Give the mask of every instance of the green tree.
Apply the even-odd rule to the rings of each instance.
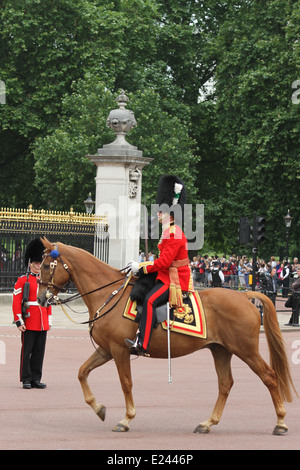
[[[245,0],[200,2],[192,0],[110,0],[3,0],[0,9],[0,46],[2,53],[0,77],[6,84],[7,104],[0,106],[0,204],[20,207],[32,203],[45,207],[82,210],[82,203],[90,189],[96,168],[84,157],[114,138],[105,124],[108,113],[114,107],[116,94],[122,87],[130,98],[130,107],[135,113],[139,125],[128,136],[129,141],[155,160],[144,170],[143,187],[148,205],[155,197],[155,185],[161,173],[172,172],[179,173],[187,182],[191,203],[203,202],[205,206],[205,247],[221,250],[236,250],[238,220],[242,215],[250,218],[256,212],[267,217],[267,240],[261,249],[263,253],[275,254],[284,243],[285,233],[283,217],[289,207],[294,218],[291,233],[291,246],[296,248],[299,238],[299,105],[292,101],[293,83],[300,79],[299,48],[300,11],[299,2],[291,0]],[[209,79],[214,86],[209,92],[207,86]]]
[[[1,170],[1,196],[2,206],[11,203],[17,206],[27,205],[37,197],[31,187],[35,179],[32,146],[36,138],[50,134],[60,126],[60,117],[63,98],[72,92],[72,83],[83,78],[86,73],[92,73],[105,83],[107,88],[114,90],[126,70],[130,73],[130,59],[134,54],[137,61],[132,63],[131,71],[136,68],[153,47],[155,34],[156,2],[149,0],[128,2],[124,1],[108,2],[101,0],[2,0],[0,12],[0,47],[2,54],[2,60],[0,66],[0,76],[6,86],[6,105],[0,107],[1,118],[0,125]],[[140,21],[133,27],[136,15],[140,15]],[[5,185],[5,181],[10,181],[10,186]],[[142,30],[148,35],[141,35]]]
[[[290,207],[297,222],[300,216],[298,203],[300,170],[299,163],[299,115],[300,107],[292,103],[292,83],[300,74],[299,54],[297,55],[299,31],[299,7],[296,2],[277,0],[265,2],[263,6],[260,0],[248,2],[233,2],[226,18],[215,41],[215,46],[218,56],[218,63],[215,76],[216,96],[215,118],[217,119],[218,131],[217,135],[218,147],[223,149],[219,158],[226,160],[226,168],[222,167],[222,178],[219,196],[215,193],[211,201],[211,216],[215,213],[215,206],[220,207],[218,223],[222,226],[222,241],[224,247],[234,247],[237,230],[237,223],[241,215],[251,218],[254,211],[267,218],[266,243],[261,246],[261,254],[278,253],[280,244],[284,243],[284,228],[283,217]],[[299,240],[299,221],[291,235],[293,241]],[[212,241],[214,231],[208,228]]]
[[[35,167],[38,185],[42,189],[40,200],[42,207],[48,206],[63,210],[72,205],[75,210],[82,210],[83,202],[89,191],[94,191],[92,186],[96,170],[95,166],[86,158],[87,154],[95,153],[99,147],[114,140],[114,133],[106,127],[106,120],[110,110],[116,107],[115,96],[94,76],[74,83],[73,93],[65,97],[62,104],[61,126],[45,137],[40,137],[36,142],[34,147]],[[180,171],[187,183],[191,200],[195,195],[193,172],[189,166],[193,158],[191,149],[192,145],[188,130],[188,109],[181,107],[180,120],[176,115],[172,115],[162,109],[160,96],[152,90],[143,90],[132,94],[128,107],[134,110],[139,125],[128,135],[128,140],[139,148],[143,150],[143,155],[154,159],[153,163],[144,171],[143,180],[144,191],[147,196],[147,204],[151,204],[155,199],[156,188],[159,176],[164,173]],[[178,105],[176,101],[174,107],[178,110]],[[172,106],[169,101],[168,107]]]

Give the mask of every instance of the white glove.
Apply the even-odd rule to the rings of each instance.
[[[128,266],[133,274],[134,275],[136,275],[138,273],[139,269],[139,263],[135,261],[130,261],[128,264]]]

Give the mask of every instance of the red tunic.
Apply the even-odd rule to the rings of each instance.
[[[169,269],[173,261],[180,260],[184,260],[188,258],[187,240],[182,230],[176,225],[168,225],[168,227],[164,230],[161,238],[158,244],[159,253],[159,257],[155,260],[151,262],[146,262],[140,263],[140,267],[142,267],[145,274],[150,273],[157,272],[157,279],[162,281],[165,285],[170,285]],[[189,265],[186,265],[178,268],[179,281],[182,291],[194,291],[191,272]]]
[[[28,277],[28,281],[30,285],[29,296],[28,301],[35,303],[35,305],[31,305],[27,308],[27,312],[30,316],[25,319],[25,325],[27,330],[44,331],[49,330],[49,317],[52,313],[51,305],[50,307],[42,307],[37,304],[37,296],[38,288],[37,277],[30,273]],[[13,308],[14,322],[21,321],[22,323],[22,312],[21,308],[22,304],[23,292],[24,285],[27,280],[27,276],[25,275],[18,278],[14,288],[12,310]]]

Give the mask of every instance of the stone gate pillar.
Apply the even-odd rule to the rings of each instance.
[[[86,156],[97,166],[95,211],[96,215],[107,215],[108,219],[110,241],[109,246],[109,264],[119,269],[125,267],[130,260],[138,260],[140,229],[142,174],[142,169],[152,161],[152,159],[143,157],[141,151],[127,142],[125,136],[130,130],[137,125],[134,114],[131,110],[126,109],[128,99],[123,90],[116,100],[119,108],[111,111],[107,120],[107,125],[115,131],[116,138],[112,143],[105,145],[99,149],[96,155]]]

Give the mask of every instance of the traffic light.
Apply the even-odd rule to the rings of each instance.
[[[262,243],[265,239],[265,228],[266,220],[264,217],[256,216],[254,222],[254,230],[255,230],[254,234],[255,240],[257,244]]]
[[[239,223],[239,244],[246,244],[250,243],[251,239],[250,226],[249,221],[247,217],[241,217]]]

